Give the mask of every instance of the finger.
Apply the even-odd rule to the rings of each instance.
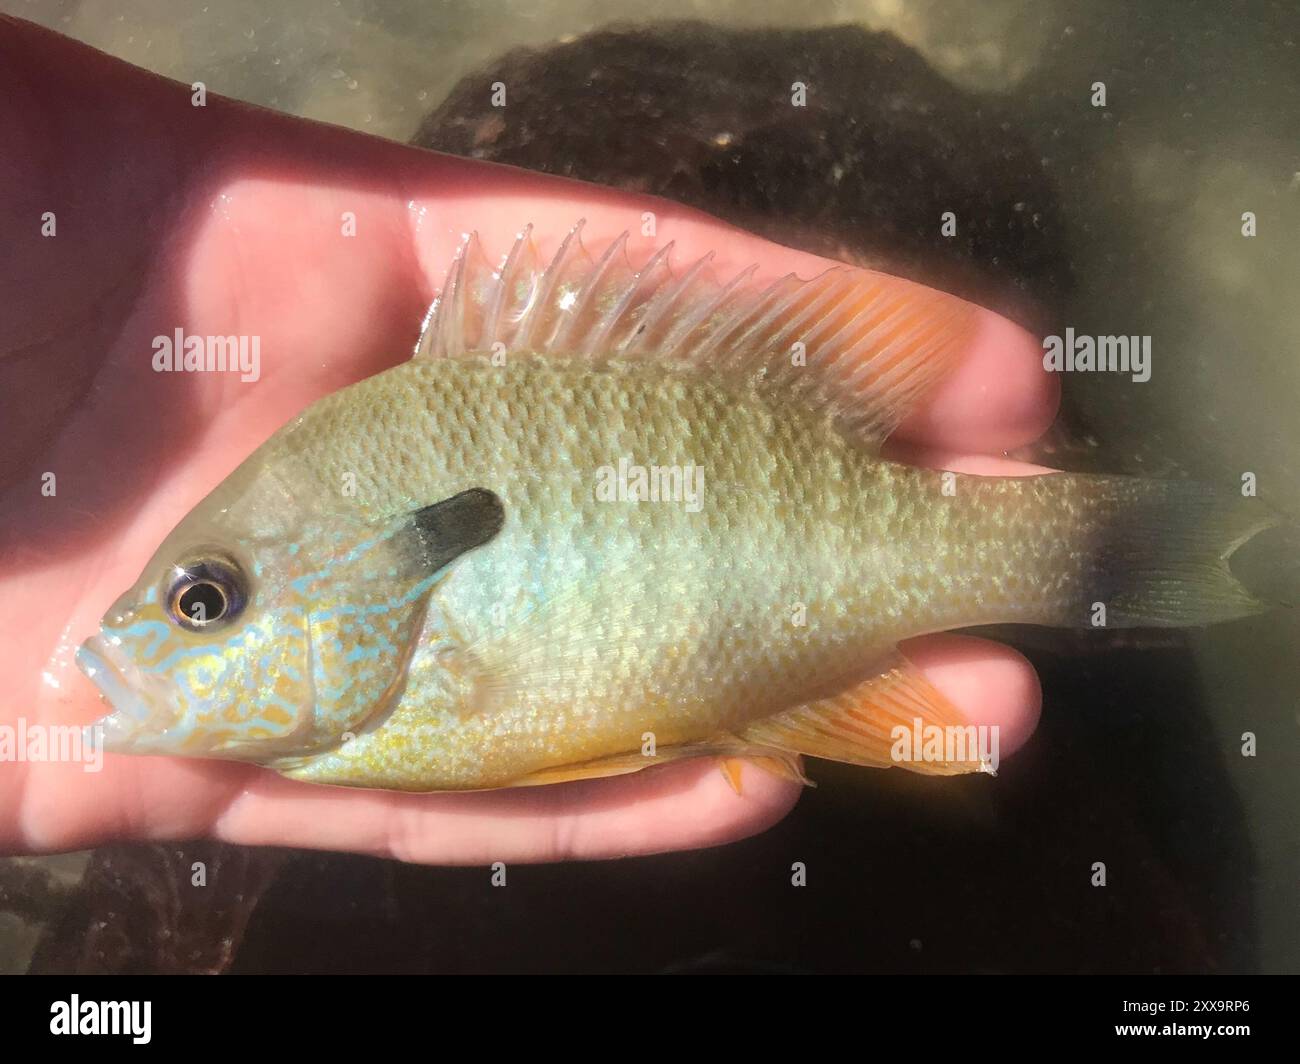
[[[801,786],[746,764],[741,795],[736,794],[710,758],[604,780],[482,793],[419,795],[325,787],[300,783],[245,765],[107,755],[103,773],[87,775],[74,766],[39,766],[46,771],[31,773],[15,822],[16,840],[5,844],[30,853],[76,848],[106,837],[172,840],[210,833],[231,842],[359,852],[430,864],[481,864],[607,858],[717,845],[759,833],[784,816],[798,799]],[[1014,753],[1032,733],[1040,712],[1041,692],[1033,667],[1016,651],[985,639],[947,634],[906,641],[902,650],[973,724],[998,727],[1000,757]]]
[[[218,820],[215,833],[231,842],[264,845],[285,844],[357,851],[422,863],[480,864],[609,858],[722,844],[760,832],[784,816],[800,795],[800,786],[747,763],[742,772],[741,794],[737,795],[710,758],[610,779],[497,792],[460,795],[397,795],[312,787],[265,774],[258,777]],[[905,642],[903,651],[958,708],[969,723],[998,728],[1000,757],[1021,747],[1035,728],[1042,694],[1034,670],[1018,652],[989,640],[957,635],[938,635]]]
[[[885,444],[884,455],[893,460],[929,469],[948,470],[959,473],[982,476],[1021,477],[1052,474],[1059,471],[1041,465],[987,455],[916,445],[904,440],[892,439]]]
[[[214,833],[225,840],[254,845],[280,844],[368,853],[417,863],[466,865],[608,858],[718,845],[762,831],[785,815],[797,799],[801,786],[747,766],[741,795],[734,793],[713,760],[708,758],[610,779],[470,794],[419,795],[347,790],[301,784],[266,773],[258,777],[215,823]]]
[[[1041,688],[1035,671],[1025,657],[1010,647],[978,637],[946,633],[906,641],[900,646],[904,653],[962,713],[969,724],[998,728],[998,754],[1004,757],[1021,748],[1035,729],[1041,712]]]
[[[0,807],[14,814],[0,819],[0,852],[53,853],[88,848],[109,840],[182,840],[208,835],[216,816],[264,770],[245,764],[207,760],[104,754],[100,747],[97,757],[82,761],[46,762],[15,765],[0,788]]]

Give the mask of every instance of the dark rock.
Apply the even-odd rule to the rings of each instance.
[[[428,115],[411,142],[424,147],[662,196],[694,206],[788,245],[915,279],[966,297],[1033,326],[1071,285],[1054,191],[1029,145],[1014,133],[997,102],[952,87],[894,35],[845,26],[808,30],[730,30],[695,22],[602,31],[542,49],[517,49],[459,83],[444,103]],[[491,106],[491,85],[499,80],[507,86],[507,107]],[[806,85],[806,108],[791,105],[793,83]],[[941,215],[956,214],[956,236],[941,235]]]
[[[231,846],[211,840],[178,845],[111,845],[95,850],[81,883],[63,909],[61,916],[46,929],[29,969],[30,973],[95,974],[211,974],[226,970],[239,947],[249,917],[259,898],[286,859],[282,851]],[[195,884],[195,863],[203,864],[205,884]]]

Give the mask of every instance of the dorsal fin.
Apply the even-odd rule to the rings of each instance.
[[[846,427],[867,440],[881,441],[954,364],[969,334],[974,308],[959,299],[904,280],[850,267],[834,267],[806,282],[791,274],[761,288],[752,282],[755,265],[720,283],[712,274],[710,253],[675,276],[669,266],[672,243],[660,247],[638,270],[627,261],[625,232],[594,260],[581,243],[581,221],[567,234],[554,258],[543,265],[528,225],[498,268],[490,264],[475,233],[462,244],[417,346],[416,357],[452,357],[494,349],[613,361],[649,358],[758,378],[785,387],[809,404],[826,404]]]

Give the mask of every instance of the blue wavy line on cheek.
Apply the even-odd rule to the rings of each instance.
[[[311,613],[311,622],[318,623],[332,620],[341,616],[364,618],[389,614],[396,609],[413,604],[427,592],[441,575],[441,570],[417,582],[396,598],[377,602],[356,604],[348,603]]]
[[[257,646],[260,639],[267,647],[262,653],[267,654],[274,644],[265,640],[265,633],[257,626],[250,626],[237,633],[231,635],[223,642],[191,647],[183,647],[174,651],[156,665],[147,670],[155,673],[168,671],[179,662],[189,658],[217,655],[222,656],[233,650],[242,650],[249,646],[250,651]]]
[[[144,648],[141,657],[151,657],[157,653],[163,642],[173,634],[171,627],[162,621],[139,621],[125,627],[119,628],[106,627],[104,631],[108,636],[124,641],[151,638],[152,642]]]
[[[339,557],[331,560],[317,570],[298,577],[290,582],[290,586],[297,594],[306,595],[313,584],[327,580],[330,574],[339,568],[353,563],[375,547],[391,538],[395,530],[389,530],[380,535],[359,543]],[[290,553],[298,553],[295,549]]]

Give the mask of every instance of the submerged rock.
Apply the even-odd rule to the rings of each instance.
[[[895,36],[850,26],[803,30],[736,30],[692,22],[602,31],[547,47],[517,49],[464,80],[426,117],[411,143],[446,152],[663,196],[699,208],[790,246],[912,278],[961,295],[1032,326],[1057,304],[1071,282],[1055,193],[1032,149],[1014,131],[997,100],[954,88]],[[506,106],[493,107],[493,83],[506,85]],[[955,234],[942,232],[944,212],[954,215]],[[793,102],[802,85],[804,106]]]
[[[80,883],[65,900],[58,917],[44,930],[28,972],[76,974],[214,974],[227,969],[240,945],[249,918],[262,893],[287,859],[283,851],[233,846],[212,840],[176,845],[109,845],[95,851]]]

